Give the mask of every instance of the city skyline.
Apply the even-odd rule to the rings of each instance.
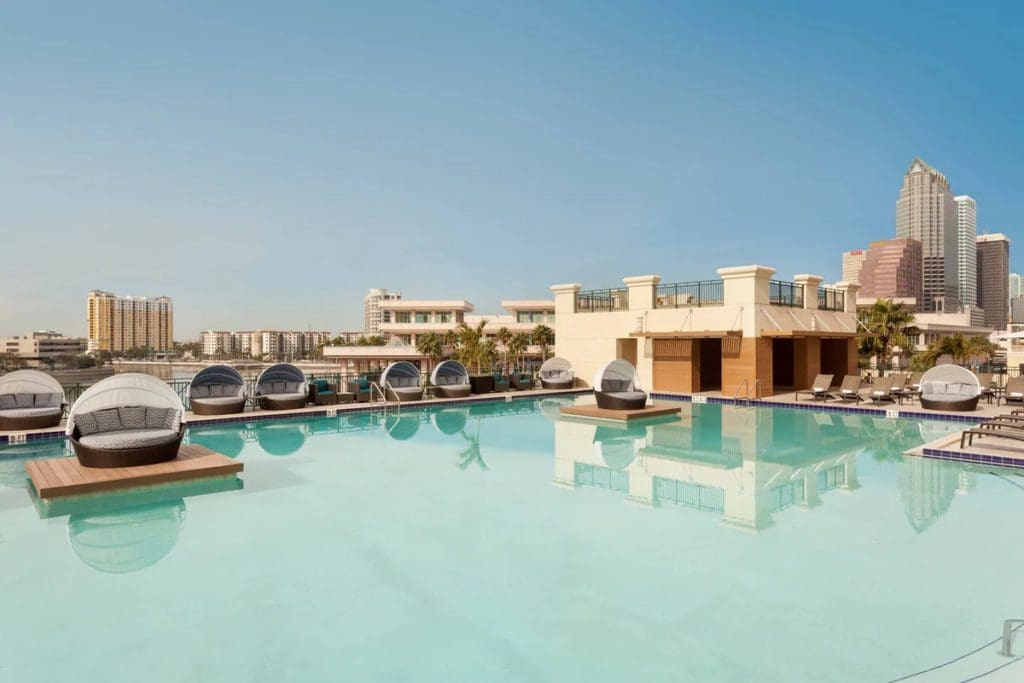
[[[841,277],[835,254],[891,235],[893,192],[909,160],[919,156],[946,173],[979,204],[978,232],[1016,234],[1024,203],[1019,194],[1020,93],[1006,86],[1005,54],[1017,51],[1012,8],[980,8],[966,16],[952,8],[887,8],[883,27],[866,8],[802,8],[800,13],[736,7],[501,7],[473,12],[448,4],[396,11],[311,5],[288,10],[289,34],[277,35],[281,16],[266,8],[248,8],[242,25],[231,9],[83,7],[69,3],[62,9],[6,6],[0,10],[0,54],[7,103],[0,141],[18,163],[0,168],[4,251],[34,256],[7,262],[0,273],[0,335],[44,328],[85,335],[84,295],[92,288],[173,297],[178,338],[193,338],[206,328],[358,329],[366,289],[383,286],[422,299],[473,292],[480,310],[497,310],[501,297],[544,298],[551,284],[578,280],[588,289],[620,285],[619,273],[661,272],[668,281],[712,278],[709,264],[773,263],[783,273],[812,267],[829,282]],[[956,44],[937,44],[930,36],[957,30]],[[303,271],[306,277],[274,278],[280,270]]]

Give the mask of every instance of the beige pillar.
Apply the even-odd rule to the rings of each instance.
[[[842,281],[837,283],[834,288],[844,293],[844,312],[856,314],[857,310],[857,305],[856,301],[858,292],[861,286],[858,283]]]
[[[555,306],[555,313],[556,325],[560,316],[572,314],[576,312],[576,307],[577,295],[582,287],[580,283],[571,283],[567,284],[559,284],[549,287],[554,294]]]
[[[775,272],[774,268],[758,265],[741,266],[721,268],[716,271],[723,281],[723,291],[724,305],[769,305],[769,283]]]
[[[644,275],[623,278],[623,282],[628,286],[629,311],[646,311],[654,309],[657,285],[660,283],[661,277],[657,275]]]
[[[821,276],[809,274],[798,274],[794,276],[794,282],[803,288],[803,308],[815,310],[818,309],[818,289],[823,279]]]

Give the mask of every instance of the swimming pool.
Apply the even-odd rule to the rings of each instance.
[[[774,408],[683,404],[682,418],[628,429],[557,418],[558,398],[371,414],[194,428],[186,438],[245,461],[244,488],[223,481],[160,489],[137,496],[105,496],[72,506],[36,509],[21,471],[26,457],[52,457],[66,448],[60,441],[0,449],[0,547],[3,553],[4,615],[0,629],[0,680],[213,681],[355,680],[665,680],[758,681],[889,680],[941,663],[993,639],[1007,617],[1024,616],[1024,583],[1017,578],[1024,556],[1017,534],[1024,493],[1016,474],[899,454],[958,425]]]

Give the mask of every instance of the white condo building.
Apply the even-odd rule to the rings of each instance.
[[[363,331],[365,335],[375,335],[380,334],[380,324],[382,320],[381,304],[385,302],[400,300],[402,296],[400,292],[390,292],[385,289],[375,288],[369,290],[368,294],[364,297],[364,329]]]
[[[957,208],[957,227],[958,297],[964,306],[974,306],[978,305],[977,286],[977,249],[976,245],[977,229],[977,208],[976,201],[968,195],[961,195],[953,197]]]
[[[1011,273],[1008,278],[1009,292],[1009,297],[1012,299],[1024,296],[1024,278],[1021,274],[1015,273]]]

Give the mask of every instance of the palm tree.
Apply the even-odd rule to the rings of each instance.
[[[932,344],[926,353],[929,360],[933,365],[941,356],[950,355],[957,364],[966,365],[976,360],[986,361],[992,357],[997,349],[996,345],[983,337],[965,337],[961,332],[956,334],[942,337]]]
[[[516,364],[521,368],[523,364],[521,356],[530,344],[530,336],[525,333],[516,333],[509,342],[508,347],[509,353],[515,358]]]
[[[458,345],[456,349],[456,356],[466,367],[473,367],[476,374],[480,374],[485,361],[484,354],[484,330],[487,320],[482,318],[476,326],[470,326],[464,322],[457,327]],[[493,350],[493,343],[490,344]]]
[[[416,346],[419,353],[428,357],[429,363],[428,372],[432,371],[434,366],[437,361],[443,354],[444,350],[442,338],[437,333],[430,332],[417,337]]]
[[[506,327],[502,326],[497,331],[494,337],[494,339],[501,347],[503,359],[504,371],[507,376],[509,369],[509,364],[508,360],[509,356],[509,347],[513,336],[511,331]]]
[[[910,337],[914,318],[912,310],[903,304],[894,302],[890,299],[879,299],[869,307],[859,312],[859,321],[868,336],[861,340],[860,351],[862,355],[877,357],[878,362],[879,376],[883,375],[894,348],[909,349],[911,345]]]
[[[458,344],[459,340],[459,334],[457,328],[451,328],[444,333],[443,341],[446,348],[454,350]]]
[[[540,324],[533,329],[531,335],[533,343],[541,347],[542,357],[542,361],[546,360],[548,347],[554,343],[554,333],[552,329],[546,325]]]

